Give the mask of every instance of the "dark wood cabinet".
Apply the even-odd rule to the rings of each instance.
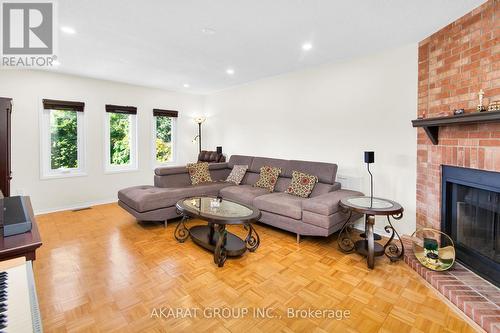
[[[3,192],[4,196],[10,196],[10,182],[12,173],[11,172],[11,121],[12,103],[12,99],[8,98],[4,98],[0,97],[0,190]]]

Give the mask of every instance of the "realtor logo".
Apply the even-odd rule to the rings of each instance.
[[[21,66],[51,66],[54,59],[54,28],[55,24],[54,9],[54,3],[50,2],[23,2],[5,1],[1,3],[2,15],[2,65],[18,67]],[[34,57],[35,54],[40,57]]]
[[[3,41],[3,54],[53,54],[53,3],[2,3]]]

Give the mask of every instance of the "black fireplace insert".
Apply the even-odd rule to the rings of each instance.
[[[500,287],[500,173],[475,169],[448,166],[442,165],[442,210],[441,229],[452,238],[455,244],[457,260],[478,274],[496,285]]]

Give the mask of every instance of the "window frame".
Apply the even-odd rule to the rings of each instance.
[[[134,172],[139,170],[138,165],[138,125],[138,114],[127,114],[130,118],[130,131],[131,135],[129,143],[130,145],[130,163],[125,165],[115,165],[111,164],[110,153],[110,117],[113,112],[104,112],[104,170],[105,174],[121,173],[126,172]]]
[[[157,128],[156,123],[156,117],[168,117],[166,116],[156,116],[152,113],[151,122],[151,131],[152,135],[151,140],[151,149],[152,165],[153,169],[160,167],[171,166],[177,164],[177,117],[169,116],[172,120],[171,138],[172,138],[171,142],[172,152],[172,161],[162,163],[157,161],[156,157],[157,153],[156,148]]]
[[[40,121],[40,179],[44,180],[51,179],[78,177],[87,176],[86,167],[86,147],[85,143],[86,123],[86,118],[83,112],[67,110],[77,114],[77,152],[78,168],[60,169],[51,169],[51,158],[52,157],[51,146],[50,116],[52,111],[56,111],[58,109],[45,109],[42,104],[39,117]]]

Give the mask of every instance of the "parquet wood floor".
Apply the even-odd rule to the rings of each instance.
[[[391,263],[385,258],[378,258],[374,271],[369,271],[363,258],[355,254],[346,255],[337,250],[335,236],[327,239],[306,237],[297,245],[295,235],[262,225],[255,226],[261,237],[261,247],[254,253],[247,253],[241,258],[228,260],[222,269],[214,265],[212,255],[189,240],[181,244],[174,239],[173,234],[176,223],[172,223],[165,229],[160,224],[139,224],[115,203],[77,212],[67,211],[37,216],[44,245],[38,251],[34,268],[44,328],[46,332],[178,332],[421,332],[474,332],[473,328],[437,297],[431,289],[403,262]],[[287,308],[298,309],[337,309],[350,311],[350,317],[342,320],[323,318],[288,318]],[[153,309],[166,308],[200,308],[196,318],[151,318]],[[243,318],[205,318],[217,310],[225,307],[237,309],[248,308],[251,313]],[[270,308],[275,318],[254,318],[251,314],[254,308]],[[234,233],[243,234],[241,229],[231,228]]]

